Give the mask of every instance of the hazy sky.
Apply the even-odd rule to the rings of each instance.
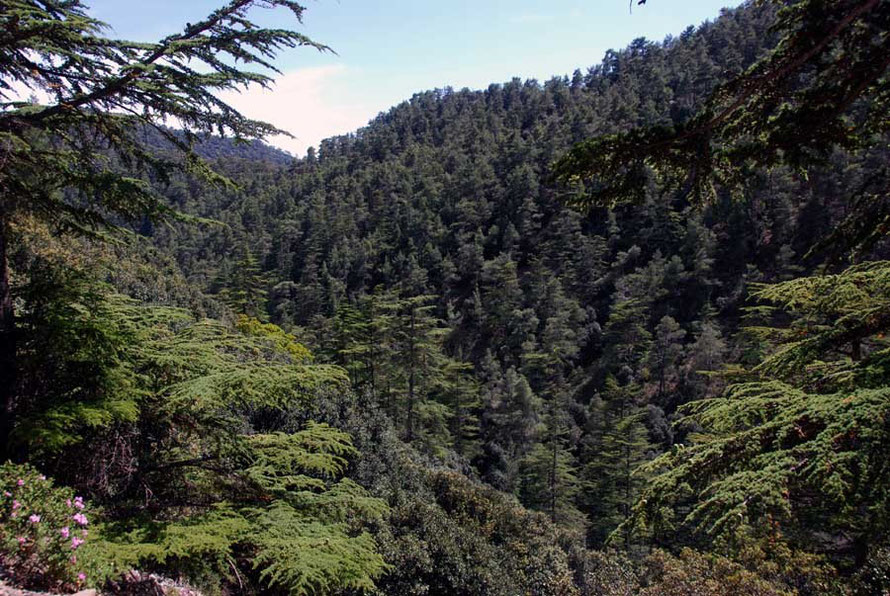
[[[321,54],[305,47],[282,54],[277,63],[284,73],[272,93],[255,90],[227,98],[248,116],[268,121],[296,135],[297,139],[268,139],[272,143],[299,155],[323,138],[355,130],[386,109],[421,91],[444,86],[481,88],[516,77],[543,80],[597,64],[609,48],[622,48],[638,36],[656,40],[718,16],[722,7],[739,5],[739,0],[653,0],[630,11],[627,0],[446,0],[307,0],[303,25],[296,25],[284,11],[255,10],[255,20],[265,26],[293,27],[337,52]],[[110,24],[114,36],[147,41],[179,31],[186,22],[198,21],[224,0],[86,0],[92,15]]]

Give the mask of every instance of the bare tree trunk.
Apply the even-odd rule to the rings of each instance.
[[[14,309],[10,285],[8,258],[9,227],[5,219],[0,216],[0,464],[13,456],[9,446],[10,436],[14,426],[16,382],[16,351]]]

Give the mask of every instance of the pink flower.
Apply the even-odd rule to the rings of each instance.
[[[85,539],[88,535],[88,531],[85,529],[83,529],[82,531],[82,535]]]
[[[71,542],[71,547],[73,550],[78,548],[80,545],[84,543],[84,540],[77,537],[72,537]]]
[[[80,525],[85,527],[88,523],[88,521],[85,515],[81,513],[78,513],[74,515],[73,514],[72,519]]]
[[[70,559],[70,563],[73,565],[77,563],[77,559],[76,555],[72,555]]]
[[[66,502],[67,507],[71,508],[70,507],[72,506],[72,502],[71,499],[67,499]]]
[[[78,496],[76,496],[74,502],[74,506],[78,509],[82,510],[84,507],[83,498]]]
[[[78,580],[81,582],[85,581],[86,577],[85,573],[82,572],[78,574]]]
[[[15,510],[20,508],[21,506],[21,505],[17,500],[13,500],[12,509]]]
[[[21,487],[22,486],[25,484],[23,479],[18,479],[17,482],[17,486]]]
[[[8,491],[4,491],[4,495],[7,497],[11,497],[12,495],[13,494]]]
[[[63,538],[67,539],[69,537],[69,533],[70,533],[69,527],[65,527],[61,528],[60,532]]]
[[[40,516],[36,514],[33,514],[29,516],[29,521],[32,523],[38,523],[42,520]]]
[[[19,545],[23,545],[26,541],[26,538],[22,537],[17,537],[17,540]]]

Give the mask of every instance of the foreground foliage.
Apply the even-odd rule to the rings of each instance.
[[[701,533],[731,549],[748,548],[750,537],[768,540],[773,550],[779,540],[800,547],[818,544],[820,550],[848,558],[847,565],[862,567],[872,551],[882,546],[889,533],[886,454],[890,448],[890,376],[887,364],[888,344],[883,335],[890,321],[888,262],[871,262],[849,268],[838,275],[803,278],[760,288],[754,296],[777,304],[798,315],[789,327],[771,330],[760,327],[752,331],[779,338],[774,351],[752,370],[753,380],[731,385],[722,396],[686,405],[681,423],[702,429],[688,445],[677,447],[648,466],[658,474],[645,490],[637,511],[637,520],[651,526],[666,540],[683,527]],[[689,511],[677,516],[677,506]]]

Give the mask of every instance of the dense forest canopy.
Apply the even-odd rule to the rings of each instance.
[[[750,2],[658,43],[639,38],[589,69],[543,82],[516,79],[480,90],[446,88],[418,93],[350,135],[328,139],[296,160],[257,141],[274,128],[245,118],[215,97],[214,90],[270,79],[233,67],[222,55],[271,68],[276,51],[299,45],[326,49],[297,32],[259,29],[248,19],[253,2],[237,0],[156,45],[109,40],[79,1],[18,0],[0,4],[2,198],[3,448],[11,461],[0,468],[0,567],[20,584],[66,591],[92,584],[120,594],[157,581],[132,569],[178,579],[209,593],[548,594],[881,594],[890,588],[890,343],[890,246],[887,241],[886,102],[889,4],[882,0]],[[51,91],[49,105],[12,99],[12,82]],[[283,0],[268,3],[299,18],[304,8]],[[184,133],[164,126],[166,115],[188,126]],[[187,66],[190,59],[210,65],[206,75]]]

